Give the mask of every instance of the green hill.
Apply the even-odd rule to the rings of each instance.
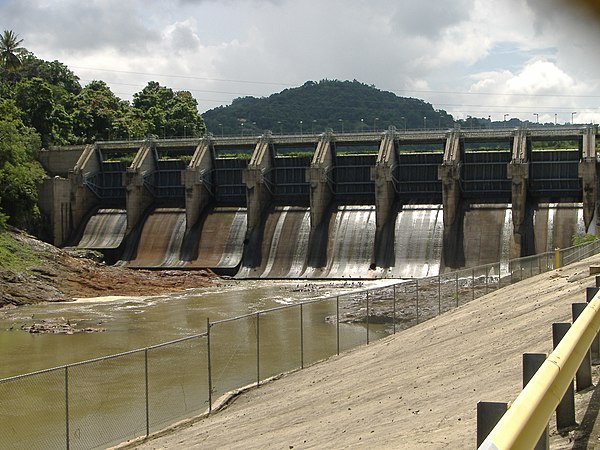
[[[307,81],[302,87],[287,89],[265,98],[245,97],[236,99],[228,106],[215,108],[204,113],[203,117],[209,131],[218,136],[225,135],[258,134],[270,129],[274,134],[285,133],[320,133],[327,129],[348,132],[382,130],[392,125],[399,129],[448,128],[454,125],[453,117],[443,110],[434,110],[431,104],[418,99],[401,97],[389,92],[355,81],[324,80],[317,82]]]

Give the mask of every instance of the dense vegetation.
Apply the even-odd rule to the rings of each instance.
[[[82,87],[77,76],[63,64],[57,61],[48,62],[40,59],[20,45],[22,41],[13,31],[4,31],[0,37],[0,229],[7,223],[23,229],[36,232],[39,225],[39,212],[37,208],[38,186],[45,174],[37,161],[37,153],[41,148],[56,145],[92,143],[99,140],[144,138],[150,135],[163,137],[202,136],[205,132],[204,122],[198,111],[196,101],[188,91],[176,91],[152,81],[140,92],[135,94],[131,103],[118,98],[103,81],[93,81]]]
[[[59,61],[47,62],[39,59],[30,53],[24,53],[20,67],[16,69],[0,68],[0,91],[3,99],[12,100],[21,112],[21,118],[26,125],[35,128],[40,135],[42,146],[85,143],[101,140],[109,140],[143,138],[149,135],[156,135],[162,137],[199,136],[204,134],[204,123],[198,112],[196,101],[188,91],[176,92],[151,80],[141,92],[135,94],[132,103],[119,99],[103,81],[93,81],[82,88],[76,75]]]
[[[397,129],[434,128],[445,128],[454,126],[453,117],[443,110],[434,110],[431,104],[418,99],[399,97],[392,93],[355,81],[322,80],[318,82],[307,81],[302,87],[287,89],[266,98],[246,97],[235,99],[231,105],[210,110],[203,114],[208,130],[216,135],[257,134],[270,129],[274,134],[285,133],[315,133],[330,129],[339,132],[348,132],[382,130],[394,125]]]

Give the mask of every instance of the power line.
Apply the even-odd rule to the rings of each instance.
[[[538,111],[551,113],[558,112],[570,112],[574,109],[585,110],[598,110],[598,107],[589,107],[581,105],[563,106],[554,106],[550,105],[546,106],[517,105],[493,104],[486,105],[484,104],[464,104],[434,103],[434,109],[447,108],[476,108],[484,112],[494,109],[511,110],[523,110],[521,112],[538,112]],[[229,92],[194,89],[182,88],[182,89],[190,92],[227,94],[238,95],[253,95],[248,93],[235,93]],[[229,103],[232,99],[212,99],[195,97],[197,101],[217,103]],[[111,84],[138,87],[145,87],[141,85],[107,81],[106,83]],[[132,96],[132,92],[114,92],[115,95]],[[362,104],[379,104],[380,102],[375,99],[370,101],[362,101]],[[299,103],[286,102],[286,106],[296,107],[303,106]]]
[[[207,77],[203,77],[184,75],[175,75],[163,74],[148,72],[144,72],[128,71],[111,69],[95,68],[76,66],[69,66],[73,68],[83,70],[98,71],[119,73],[154,76],[187,79],[192,79],[206,81],[211,81],[228,82],[248,84],[268,85],[285,86],[292,86],[290,84],[275,82],[256,81],[246,80],[240,80],[224,79]]]
[[[425,93],[445,94],[460,95],[474,95],[497,96],[531,97],[549,97],[572,98],[600,98],[600,95],[590,95],[568,94],[552,94],[508,93],[477,92],[459,91],[448,91],[426,90],[421,90],[397,89],[390,92],[402,92]]]
[[[224,91],[210,90],[200,89],[193,89],[183,88],[180,90],[184,90],[192,92],[213,93],[219,94],[236,95],[245,95],[243,96],[254,95],[249,93],[234,92]],[[112,85],[127,86],[139,88],[143,88],[147,85],[139,84],[127,83],[102,80],[104,83]],[[90,82],[97,80],[81,79],[79,81]],[[125,95],[131,95],[130,93]]]
[[[559,111],[571,112],[573,109],[598,110],[598,107],[585,107],[580,105],[570,106],[540,106],[522,105],[524,106],[516,105],[499,105],[493,104],[487,105],[475,104],[477,105],[465,104],[452,104],[436,103],[436,106],[460,108],[470,108],[497,109],[522,109],[536,111],[541,111],[545,110],[550,112]]]
[[[433,90],[405,89],[395,88],[386,91],[394,93],[444,94],[476,96],[478,95],[487,96],[531,97],[582,98],[589,98],[591,99],[600,98],[600,95],[566,94],[543,94],[521,93],[508,93],[455,91]],[[79,66],[69,66],[77,69],[84,70],[108,72],[128,74],[165,77],[196,80],[226,82],[235,83],[292,87],[296,86],[292,83],[287,83],[264,81],[227,79],[186,75],[180,75],[164,74],[149,72],[142,72],[111,69],[84,67]],[[248,93],[236,93],[213,91],[207,90],[206,92],[211,92],[235,95],[255,95]],[[379,89],[385,91],[385,89]]]

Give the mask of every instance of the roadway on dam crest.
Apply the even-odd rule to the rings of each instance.
[[[534,277],[492,293],[412,328],[291,374],[240,395],[224,409],[191,425],[180,426],[175,431],[138,445],[139,449],[269,448],[278,449],[336,448],[464,449],[476,447],[476,401],[513,401],[521,389],[521,361],[523,352],[552,352],[551,326],[552,322],[571,322],[571,302],[585,302],[585,288],[594,286],[595,278],[589,275],[589,265],[600,264],[600,255],[579,263]],[[551,448],[593,448],[600,443],[598,431],[575,431],[565,436],[558,435],[551,421]],[[600,395],[592,389],[576,396],[577,422],[593,422],[596,417],[590,417],[589,399]],[[595,384],[598,376],[598,366],[594,366]]]

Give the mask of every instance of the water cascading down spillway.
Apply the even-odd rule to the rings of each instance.
[[[247,217],[246,208],[236,207],[214,207],[209,211],[201,222],[194,239],[190,240],[188,245],[195,248],[187,248],[186,252],[192,250],[193,257],[186,261],[185,268],[233,269],[239,266],[243,257],[244,242],[247,226]]]
[[[308,252],[310,229],[310,213],[307,207],[285,206],[281,207],[274,207],[266,219],[261,246],[261,266],[253,267],[243,266],[235,277],[240,278],[299,278],[304,270]]]
[[[329,221],[327,248],[327,260],[325,267],[308,267],[302,277],[311,278],[371,278],[373,275],[370,267],[372,263],[376,227],[375,206],[371,205],[341,205],[334,209]]]
[[[442,254],[443,224],[442,204],[423,204],[421,205],[404,205],[396,216],[394,230],[394,264],[384,272],[383,276],[389,278],[414,278],[439,275]]]
[[[242,265],[247,227],[247,210],[239,207],[213,207],[208,210],[198,224],[194,233],[186,238],[185,210],[177,208],[158,208],[149,214],[141,228],[133,256],[120,264],[138,268],[210,268],[236,274],[236,278],[404,278],[435,276],[442,272],[443,224],[442,206],[438,204],[403,205],[396,215],[393,227],[393,260],[390,267],[379,267],[373,271],[375,230],[375,205],[340,205],[333,208],[325,225],[326,231],[319,248],[324,253],[323,264],[318,267],[310,266],[310,212],[308,207],[288,206],[275,206],[267,216],[260,246],[261,257],[259,267],[246,267]],[[513,239],[512,209],[510,204],[470,204],[462,217],[462,246],[464,253],[464,267],[473,267],[500,261],[505,271],[509,259],[516,256]],[[571,246],[572,235],[583,234],[583,209],[581,203],[542,203],[533,210],[531,227],[537,253]],[[126,224],[126,211],[121,209],[100,209],[88,219],[77,247],[104,250],[116,249],[124,243]]]
[[[95,249],[116,249],[121,245],[125,236],[127,221],[127,215],[125,209],[100,209],[90,217],[86,224],[81,238],[76,246],[80,248]]]
[[[185,231],[185,210],[178,208],[157,208],[148,216],[142,228],[137,245],[137,250],[134,257],[130,260],[125,262],[126,266],[140,268],[158,268],[179,267],[183,265],[180,257]]]
[[[572,245],[572,237],[576,235],[582,235],[590,230],[585,230],[583,215],[583,205],[580,203],[540,203],[534,211],[533,220],[533,224],[535,240],[535,253],[551,252],[558,248],[566,248]]]

